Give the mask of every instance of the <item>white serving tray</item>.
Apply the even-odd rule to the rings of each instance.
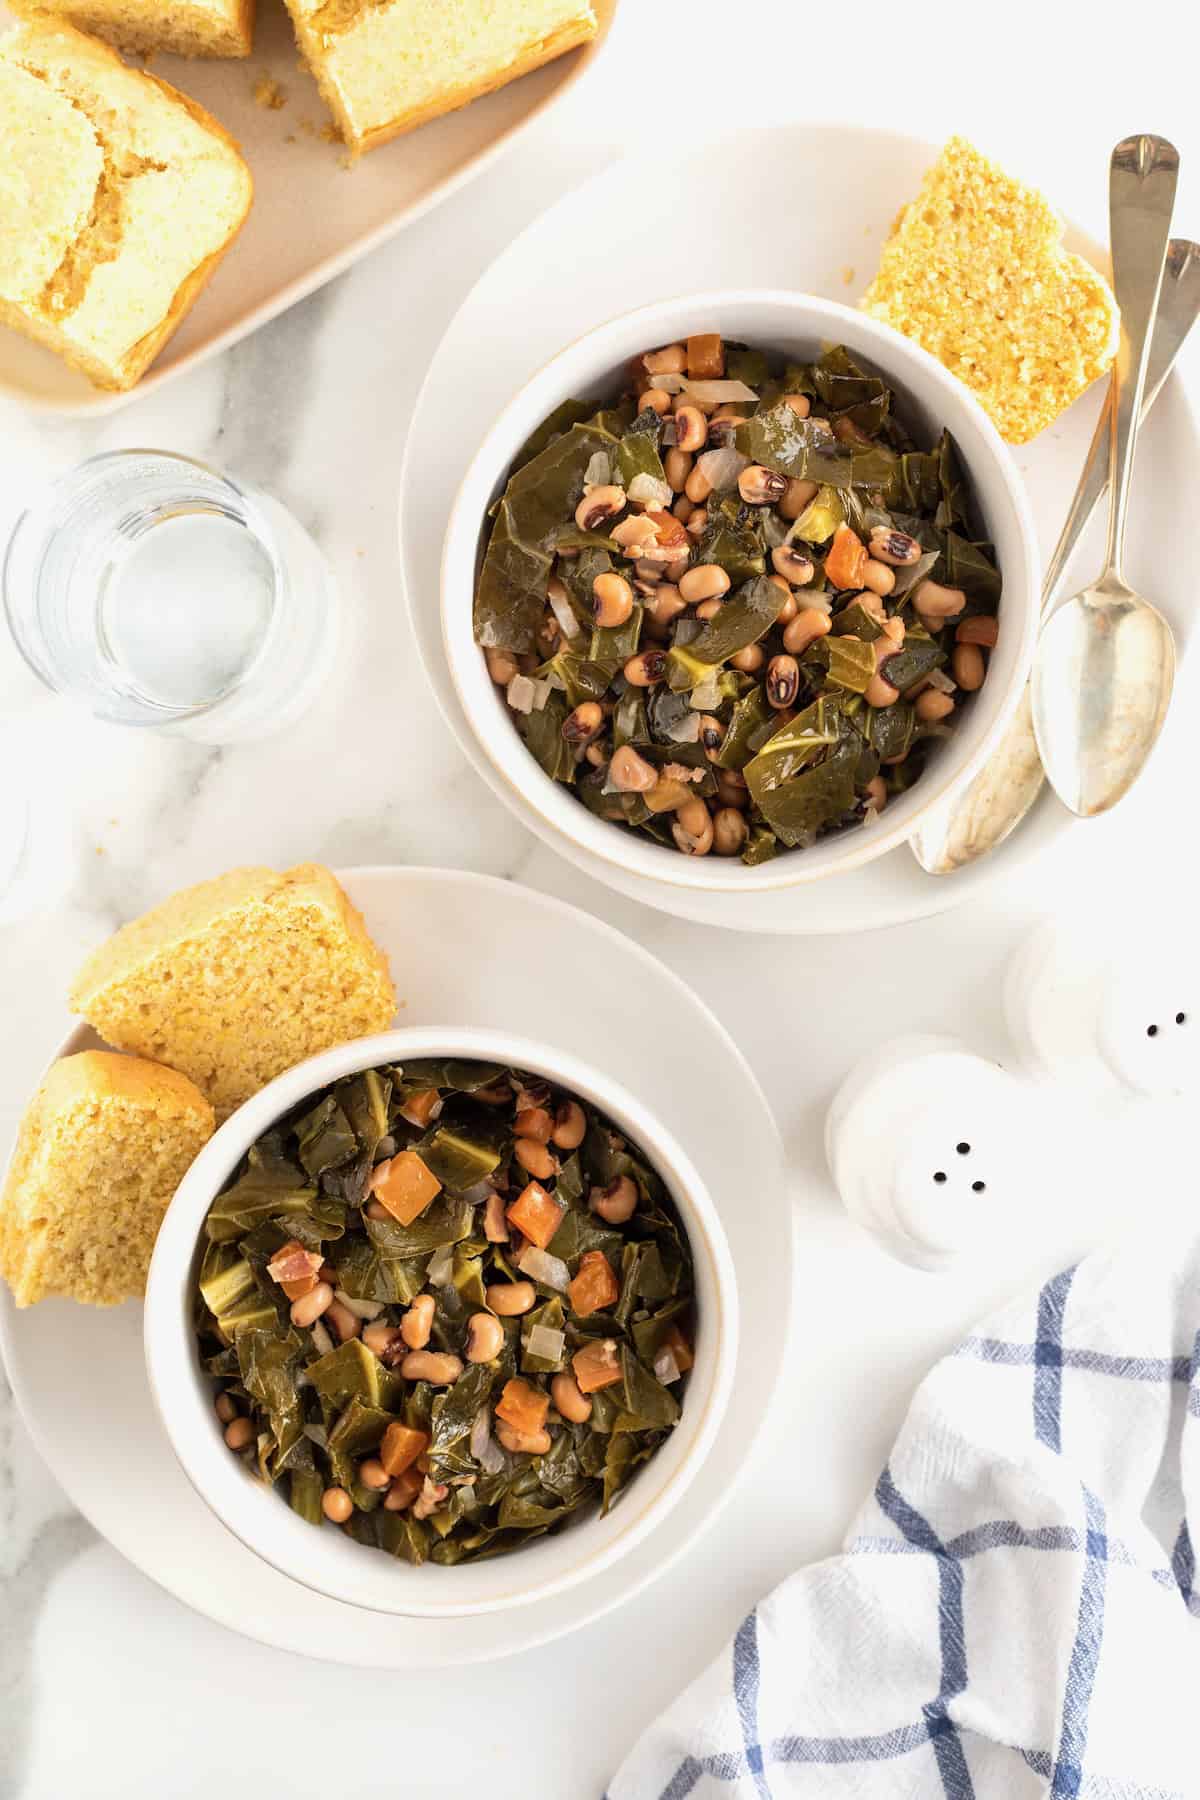
[[[260,0],[254,52],[245,60],[156,57],[152,71],[200,102],[236,137],[250,165],[256,198],[241,234],[195,305],[143,380],[131,392],[105,393],[19,333],[0,328],[0,393],[30,408],[77,417],[111,412],[227,347],[326,282],[486,167],[519,133],[569,89],[594,59],[611,25],[618,0],[592,0],[601,28],[595,40],[471,105],[397,139],[348,166],[345,148],[325,135],[331,119],[298,52],[288,16],[280,0]],[[263,76],[279,84],[287,102],[275,111],[254,98],[255,85]],[[0,30],[13,22],[0,3]]]

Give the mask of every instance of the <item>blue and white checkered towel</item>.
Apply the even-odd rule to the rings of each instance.
[[[837,1557],[794,1574],[746,1619],[731,1646],[640,1741],[610,1788],[610,1800],[885,1800],[1156,1800],[1200,1794],[1200,1589],[1194,1591],[1194,1545],[1200,1532],[1200,1239],[1145,1254],[1095,1255],[1004,1312],[936,1367],[919,1390],[892,1456]]]

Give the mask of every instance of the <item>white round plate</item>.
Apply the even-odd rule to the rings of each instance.
[[[550,207],[493,263],[464,303],[437,350],[411,422],[402,476],[400,530],[408,604],[423,660],[443,712],[474,767],[523,823],[577,866],[635,900],[701,923],[772,933],[842,932],[891,925],[947,909],[1033,856],[1047,857],[1062,845],[1075,821],[1048,793],[1009,842],[978,864],[945,878],[924,874],[905,845],[864,868],[809,885],[751,895],[692,892],[629,873],[559,838],[498,776],[469,728],[451,681],[442,643],[438,583],[443,533],[460,480],[487,429],[520,386],[560,349],[606,320],[646,303],[716,286],[791,288],[852,304],[877,266],[880,247],[900,207],[913,196],[938,146],[893,132],[818,123],[750,131],[664,156],[661,140],[653,147],[653,197],[648,201],[646,155],[624,159]],[[1177,377],[1163,391],[1140,445],[1126,570],[1135,587],[1154,596],[1185,648],[1195,600],[1186,558],[1174,554],[1179,495],[1200,473],[1200,430]],[[1027,483],[1044,556],[1052,549],[1082,467],[1100,399],[1099,387],[1016,458]],[[1096,244],[1072,228],[1066,243],[1102,266],[1108,259]],[[1101,539],[1090,535],[1072,565],[1080,579],[1087,575]]]
[[[401,1024],[520,1028],[535,1003],[538,1037],[612,1072],[654,1111],[691,1154],[720,1210],[736,1268],[743,1316],[733,1395],[718,1441],[671,1517],[616,1565],[566,1595],[496,1615],[419,1621],[363,1611],[310,1591],[259,1560],[217,1521],[185,1477],[158,1422],[143,1363],[141,1305],[98,1311],[54,1299],[19,1312],[0,1283],[0,1341],[12,1385],[33,1440],[78,1509],[128,1559],[178,1598],[224,1625],[279,1648],[363,1666],[394,1668],[458,1666],[536,1647],[617,1607],[662,1572],[714,1518],[744,1467],[782,1367],[791,1304],[793,1227],[780,1136],[758,1083],[727,1032],[681,980],[628,938],[572,907],[502,880],[454,871],[375,867],[339,876],[398,977]],[[81,1027],[67,1036],[60,1055],[98,1041]],[[710,1071],[721,1071],[721,1106],[713,1109]]]

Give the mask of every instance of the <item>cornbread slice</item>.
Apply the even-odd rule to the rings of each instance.
[[[1090,264],[1062,247],[1063,221],[1039,192],[1011,178],[960,137],[954,137],[926,175],[917,198],[902,210],[884,247],[879,271],[861,300],[862,309],[915,340],[972,389],[1008,443],[1024,444],[1052,422],[1112,363],[1119,341],[1119,312],[1109,286]]]
[[[58,353],[102,388],[128,388],[136,382],[186,313],[241,226],[251,202],[252,178],[233,141],[199,106],[154,77],[127,68],[110,48],[64,25],[25,24],[0,39],[4,86],[0,107],[0,323],[12,325]]]
[[[598,25],[588,0],[287,0],[300,47],[349,148],[357,155],[423,123],[464,105],[594,37]]]
[[[143,1294],[153,1245],[164,1212],[181,1178],[214,1129],[213,1109],[190,1081],[169,1068],[109,1052],[87,1051],[54,1063],[26,1112],[0,1201],[0,1270],[22,1308],[50,1295],[64,1295],[83,1303],[106,1306]]]
[[[395,995],[384,956],[374,947],[360,915],[329,871],[317,865],[300,865],[281,874],[264,867],[245,867],[181,892],[123,928],[89,957],[72,987],[70,1003],[108,1043],[186,1072],[223,1118],[279,1073],[321,1050],[387,1028],[395,1011]]]
[[[244,57],[251,54],[256,0],[7,0],[11,11],[25,18],[43,22],[62,22],[106,40],[120,50],[141,55],[158,52],[204,57]]]

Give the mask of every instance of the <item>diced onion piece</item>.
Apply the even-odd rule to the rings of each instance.
[[[335,1298],[356,1317],[368,1322],[377,1318],[384,1310],[384,1303],[360,1299],[352,1297],[339,1287],[335,1292]]]
[[[495,1443],[491,1431],[491,1419],[489,1406],[481,1407],[475,1418],[469,1438],[469,1448],[471,1454],[487,1474],[495,1474],[501,1472],[507,1464],[504,1454]]]
[[[951,679],[939,668],[933,668],[927,675],[926,680],[929,686],[945,694],[951,694],[956,692],[956,683]]]
[[[485,1204],[493,1194],[494,1190],[490,1181],[485,1179],[462,1191],[460,1198],[471,1205]]]
[[[703,452],[697,459],[696,467],[717,492],[733,488],[743,470],[749,466],[751,459],[745,456],[732,446],[727,445]]]
[[[731,403],[757,402],[758,396],[756,391],[740,380],[731,378],[719,379],[697,380],[684,377],[683,382],[683,391],[704,403],[722,404]]]
[[[572,639],[579,634],[581,627],[567,597],[550,591],[547,597],[550,608],[565,638]]]
[[[671,742],[678,744],[690,744],[698,741],[700,733],[700,711],[689,711],[683,718],[668,729],[666,735]]]
[[[627,497],[631,501],[649,508],[666,508],[672,504],[674,493],[668,483],[648,473],[639,473],[631,481],[627,490]]]
[[[697,714],[710,712],[720,705],[721,695],[717,678],[712,678],[699,684],[692,690],[689,705]]]
[[[591,457],[586,468],[584,478],[585,488],[610,485],[612,480],[611,463],[607,453],[598,450]]]
[[[551,682],[547,679],[539,679],[534,682],[534,710],[541,711],[545,706],[552,691]]]
[[[680,1379],[680,1372],[673,1353],[669,1348],[664,1347],[655,1358],[653,1368],[657,1380],[663,1385],[668,1386]]]
[[[538,1324],[532,1327],[524,1340],[524,1347],[528,1354],[556,1363],[561,1359],[565,1343],[565,1332]]]
[[[517,1264],[519,1271],[536,1282],[560,1292],[566,1292],[569,1279],[567,1263],[534,1245],[528,1245]]]
[[[535,682],[529,676],[519,673],[512,677],[505,692],[508,705],[514,710],[527,714],[533,710],[537,691]]]
[[[428,1265],[426,1279],[430,1286],[444,1286],[449,1284],[453,1277],[453,1249],[448,1245],[436,1251]]]
[[[649,384],[669,394],[674,395],[683,391],[686,384],[684,375],[673,372],[659,372],[647,377]]]
[[[334,1347],[332,1338],[328,1330],[319,1318],[311,1327],[311,1334],[314,1345],[321,1355],[325,1355],[331,1352]]]

